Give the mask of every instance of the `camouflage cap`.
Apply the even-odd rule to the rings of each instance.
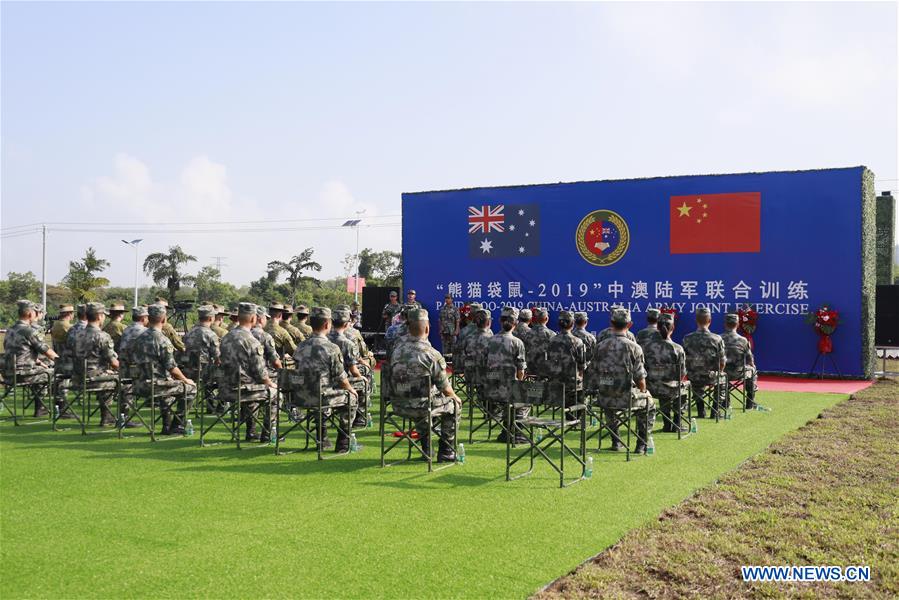
[[[428,311],[423,308],[415,308],[407,312],[407,322],[413,322],[428,321],[429,319]]]
[[[561,310],[558,315],[558,321],[573,321],[574,317],[572,312],[565,310]]]
[[[351,310],[350,306],[347,304],[339,304],[335,306],[335,310]]]
[[[739,316],[736,314],[730,313],[725,315],[725,324],[730,325],[737,325],[739,322]]]
[[[351,312],[349,308],[345,305],[338,305],[331,311],[332,315],[332,318],[338,320],[346,322],[350,320],[351,316]]]
[[[470,310],[471,312],[478,310],[482,308],[482,307],[481,303],[473,302],[469,304]]]
[[[587,313],[582,311],[579,311],[574,313],[574,319],[577,321],[587,321],[589,318]]]
[[[709,308],[705,307],[701,307],[696,310],[695,315],[698,317],[709,317],[711,316],[711,312]]]
[[[332,313],[330,308],[326,307],[313,307],[310,314],[312,318],[331,319],[332,317]],[[304,306],[300,308],[305,308]]]
[[[661,313],[659,316],[659,323],[665,323],[674,324],[674,315],[670,313]]]
[[[532,317],[532,312],[530,309],[524,308],[526,309],[521,309],[519,312],[519,320],[524,321],[529,321]]]
[[[155,304],[159,304],[166,307],[168,306],[168,303],[166,299],[161,297],[156,297],[154,302]]]
[[[269,310],[282,311],[284,310],[284,305],[280,303],[276,302],[272,302],[269,306]]]
[[[86,305],[86,313],[89,317],[93,315],[94,316],[101,314],[109,314],[104,304],[97,302],[91,302]]]
[[[258,318],[268,318],[269,314],[265,307],[264,307],[260,305],[256,305],[256,314]]]
[[[136,320],[140,318],[148,316],[148,310],[146,306],[133,307],[131,313],[132,319]]]
[[[654,308],[647,308],[646,313],[647,320],[648,319],[658,319],[661,313],[660,309]]]
[[[216,315],[216,310],[214,306],[210,305],[202,305],[197,308],[198,315],[201,319],[206,318],[212,318]]]
[[[532,310],[533,317],[539,319],[543,318],[548,316],[546,309],[541,307],[534,307]]]
[[[37,312],[41,313],[45,313],[46,311],[44,305],[40,303],[34,303],[33,305],[33,309]]]
[[[238,316],[248,316],[255,315],[257,308],[255,304],[250,302],[240,302],[238,306]]]
[[[147,307],[147,312],[149,317],[154,318],[159,318],[165,316],[167,313],[167,308],[165,305],[158,303],[154,303]]]
[[[632,321],[628,310],[624,308],[619,307],[612,310],[610,321],[614,325],[621,326],[625,326]]]
[[[74,306],[70,304],[61,304],[57,307],[60,313],[73,312],[74,310]]]
[[[86,310],[86,304],[80,303],[76,305],[76,311],[79,317],[79,318],[83,318],[85,314]]]
[[[112,304],[109,308],[109,312],[124,312],[127,310],[125,306],[123,304],[119,303],[114,303],[116,304]]]
[[[226,307],[218,305],[213,305],[215,306],[216,314],[219,315],[226,315],[230,314]]]
[[[504,306],[501,310],[501,318],[509,318],[514,320],[518,319],[519,312],[517,308],[513,306]]]
[[[290,315],[294,313],[293,305],[289,304],[285,304],[283,308],[283,311],[285,315]]]
[[[416,294],[416,290],[412,289],[408,289],[406,293],[407,295],[411,294],[414,295]]]
[[[395,290],[391,290],[389,293],[389,297],[397,297],[398,295],[398,294]]]
[[[27,311],[30,310],[34,310],[34,303],[26,299],[21,299],[17,301],[17,308],[19,312]]]
[[[295,312],[298,315],[309,315],[310,313],[309,309],[305,305],[301,304],[296,307]]]
[[[239,314],[238,310],[231,310],[227,313],[229,317],[236,318],[240,315]]]

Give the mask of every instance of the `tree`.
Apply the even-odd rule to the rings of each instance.
[[[76,302],[86,302],[96,300],[97,296],[96,288],[107,286],[110,282],[107,278],[97,276],[109,266],[109,261],[97,257],[94,249],[89,246],[84,257],[81,261],[70,261],[69,266],[69,272],[62,281],[70,290]]]
[[[238,296],[238,292],[232,284],[221,281],[221,275],[220,270],[212,266],[206,266],[199,271],[195,279],[195,286],[197,293],[198,301],[205,302],[209,301],[226,305],[236,300]]]
[[[17,316],[17,310],[16,301],[20,299],[28,299],[34,301],[38,301],[40,297],[40,283],[31,271],[23,273],[9,272],[6,280],[0,280],[0,322],[4,325],[15,323]]]
[[[369,284],[388,286],[399,285],[402,275],[402,258],[400,253],[387,250],[376,252],[368,247],[359,252],[359,274],[361,278],[365,278]],[[349,255],[345,261],[350,259]]]
[[[288,262],[276,261],[269,262],[267,266],[269,278],[273,285],[282,273],[287,273],[287,285],[291,302],[296,303],[297,292],[304,282],[311,282],[320,285],[320,281],[313,277],[302,274],[309,270],[320,272],[322,268],[319,263],[311,260],[314,250],[307,247],[303,252],[292,257]]]
[[[186,274],[182,270],[182,266],[190,262],[195,262],[197,258],[184,252],[178,245],[169,248],[167,253],[156,252],[147,256],[143,265],[144,272],[151,277],[157,285],[163,285],[167,288],[169,301],[175,301],[178,291],[182,285],[193,285],[197,278]]]

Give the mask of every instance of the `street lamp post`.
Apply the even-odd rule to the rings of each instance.
[[[354,285],[354,299],[358,304],[359,298],[359,270],[361,262],[359,258],[359,226],[361,222],[361,217],[365,213],[365,209],[356,211],[356,215],[360,218],[346,221],[343,225],[345,227],[354,227],[356,231],[356,244],[355,261],[356,263]]]
[[[137,239],[129,241],[123,239],[122,242],[133,247],[135,252],[135,268],[134,291],[134,302],[133,306],[136,308],[138,305],[138,281],[139,271],[138,264],[139,266],[138,255],[138,245],[143,239]]]

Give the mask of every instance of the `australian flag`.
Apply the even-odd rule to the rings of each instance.
[[[540,248],[540,213],[538,204],[493,204],[472,206],[468,207],[469,252],[470,258],[505,258],[539,256]]]

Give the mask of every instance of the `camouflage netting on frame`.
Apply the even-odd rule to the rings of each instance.
[[[872,171],[865,168],[862,175],[862,285],[861,293],[862,361],[865,377],[872,378],[875,368],[876,355],[874,350],[875,302],[875,291],[877,279],[876,268],[876,242],[875,230],[876,214],[875,189],[874,185],[875,177]]]

